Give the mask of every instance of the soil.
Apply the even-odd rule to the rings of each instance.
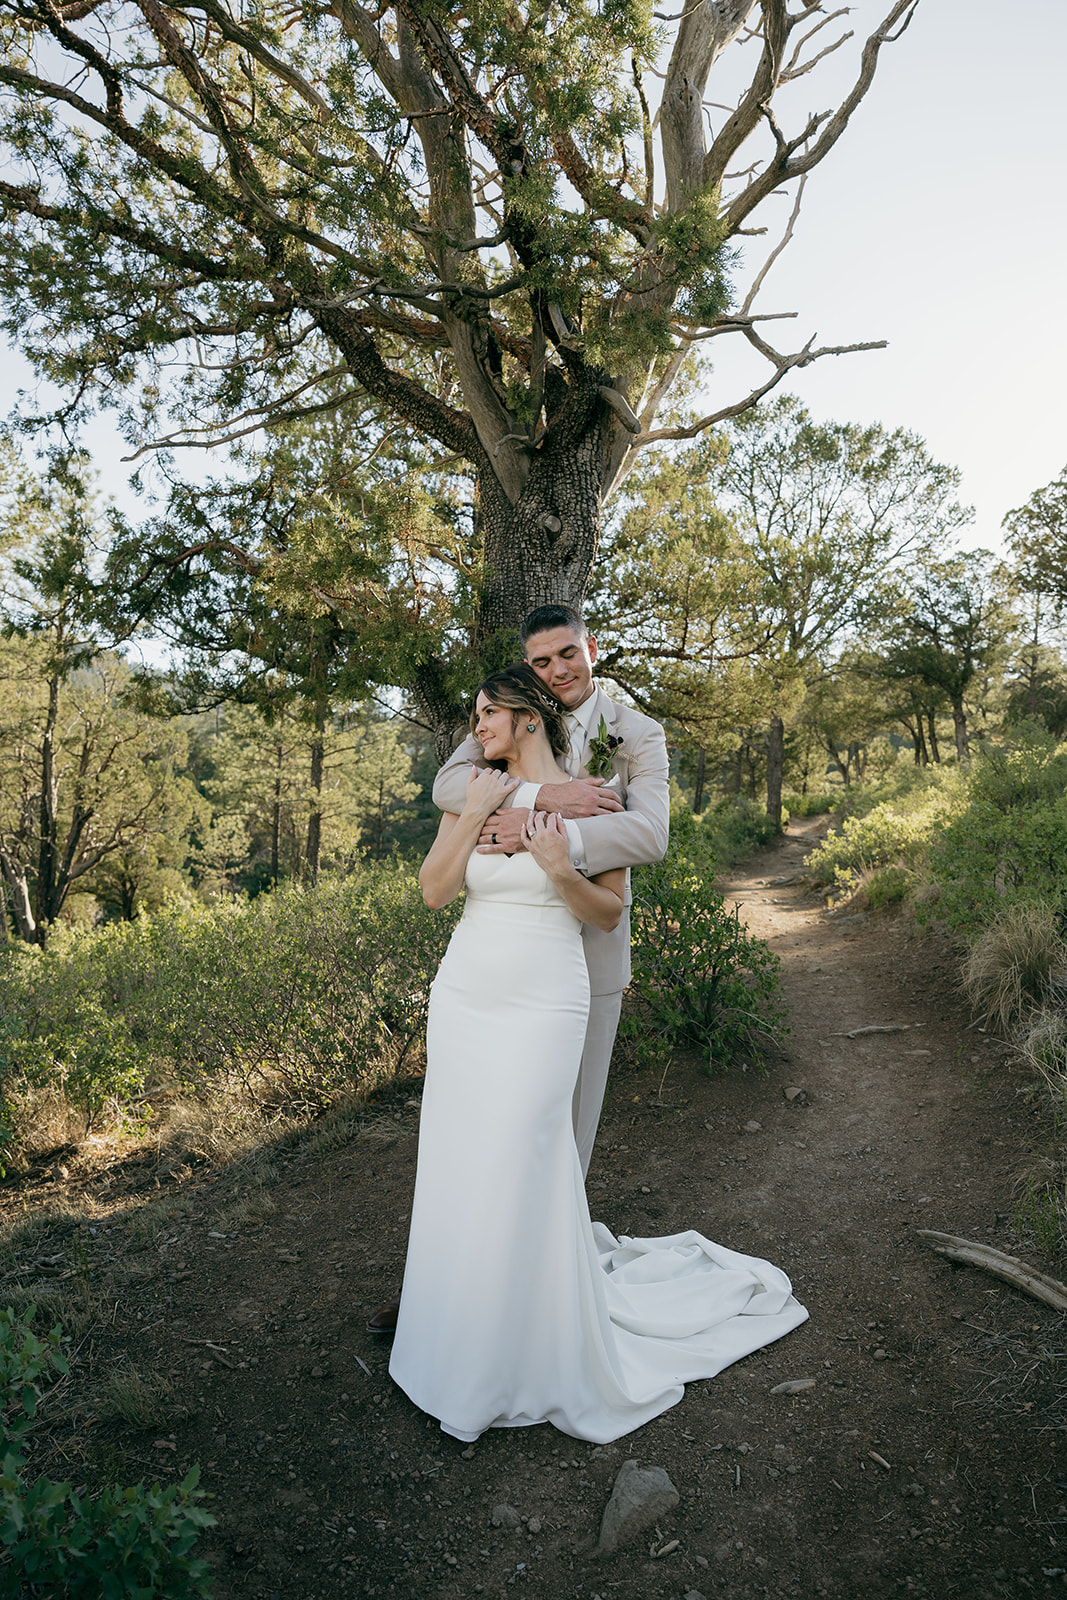
[[[544,1428],[492,1431],[470,1448],[442,1435],[388,1380],[388,1341],[364,1331],[365,1317],[399,1286],[416,1155],[417,1086],[394,1089],[336,1149],[280,1146],[269,1193],[278,1209],[262,1222],[219,1226],[242,1181],[238,1166],[169,1181],[146,1156],[80,1175],[72,1166],[0,1191],[7,1215],[63,1199],[87,1209],[88,1222],[35,1240],[36,1259],[65,1250],[104,1292],[107,1312],[81,1340],[64,1402],[88,1400],[80,1413],[45,1404],[32,1467],[58,1478],[176,1479],[198,1461],[219,1525],[201,1541],[216,1574],[215,1594],[259,1600],[345,1596],[535,1596],[550,1600],[683,1600],[683,1596],[962,1596],[969,1600],[1062,1592],[1067,1570],[1067,1464],[1055,1461],[1065,1417],[1061,1316],[974,1268],[952,1266],[923,1243],[921,1228],[939,1229],[1014,1251],[1061,1276],[1024,1228],[1019,1196],[1049,1150],[1048,1104],[1026,1096],[1007,1049],[972,1025],[956,991],[956,952],[903,914],[831,916],[796,875],[821,824],[804,823],[733,874],[725,892],[781,957],[793,1032],[766,1067],[706,1077],[697,1058],[676,1058],[662,1079],[616,1069],[589,1180],[592,1212],[620,1234],[669,1233],[690,1227],[784,1266],[811,1318],[800,1330],[689,1391],[669,1413],[611,1447],[595,1448]],[[630,1457],[665,1469],[681,1496],[676,1510],[609,1559],[592,1552],[618,1468]],[[142,1431],[111,1417],[100,1399],[107,1376],[127,1360],[171,1382],[166,1420]],[[125,1225],[146,1188],[178,1209],[148,1250]],[[793,1396],[774,1389],[797,1378],[815,1382]],[[500,1505],[517,1513],[517,1526],[493,1525]],[[901,1032],[848,1035],[870,1025],[899,1025]]]

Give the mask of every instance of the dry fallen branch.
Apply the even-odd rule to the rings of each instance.
[[[917,1230],[920,1236],[930,1241],[931,1248],[948,1259],[979,1267],[1009,1283],[1014,1287],[1062,1312],[1067,1311],[1067,1285],[1012,1257],[983,1244],[931,1230]]]

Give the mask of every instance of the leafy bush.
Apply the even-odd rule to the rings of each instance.
[[[778,831],[764,807],[744,796],[722,799],[702,813],[700,823],[708,837],[720,868],[734,864],[777,837]],[[672,831],[677,833],[677,820],[672,816]]]
[[[350,878],[325,880],[313,892],[290,886],[257,899],[206,906],[174,901],[160,913],[96,930],[58,930],[46,951],[19,946],[0,959],[0,1013],[18,1019],[0,1038],[1,1113],[9,1130],[18,1124],[19,1104],[36,1085],[55,1085],[92,1118],[104,1107],[132,1114],[132,1104],[151,1082],[165,1079],[198,1086],[208,1074],[236,1074],[261,1097],[319,1105],[343,1084],[366,1088],[393,1072],[421,1046],[430,982],[443,953],[458,907],[446,915],[426,909],[414,877],[404,869],[368,866]]]
[[[909,872],[904,868],[897,866],[874,867],[863,885],[868,904],[872,910],[878,910],[902,902],[907,895],[911,880]]]
[[[683,849],[708,864],[713,873],[742,859],[775,837],[777,832],[765,809],[747,797],[723,797],[696,816],[677,790],[672,796],[671,817],[671,838],[674,846]]]
[[[925,858],[932,833],[945,809],[946,797],[935,792],[919,809],[909,812],[897,809],[892,802],[880,803],[864,816],[847,816],[839,829],[832,830],[807,858],[807,866],[817,882],[825,885],[833,883],[841,890],[849,893],[860,870],[917,863]]]
[[[941,831],[930,841],[929,872],[940,888],[939,911],[954,927],[975,933],[1001,915],[1008,906],[1044,903],[1060,914],[1067,908],[1067,754],[1047,742],[1012,751],[985,751],[975,763],[963,800]]]
[[[785,1031],[785,1012],[780,1000],[779,961],[766,944],[750,935],[714,888],[704,852],[706,841],[695,835],[696,842],[674,839],[665,861],[633,871],[632,1002],[619,1033],[631,1042],[638,1061],[660,1060],[675,1044],[693,1044],[704,1053],[708,1068],[725,1065],[740,1052],[757,1052],[761,1039],[778,1037]]]
[[[789,791],[783,792],[783,808],[791,818],[808,818],[830,813],[843,807],[848,798],[848,792],[842,787],[829,791],[802,795]]]
[[[194,1466],[180,1485],[103,1489],[95,1498],[74,1494],[70,1484],[56,1484],[42,1477],[27,1485],[20,1445],[35,1416],[43,1384],[49,1377],[67,1372],[59,1325],[40,1340],[30,1329],[33,1307],[20,1319],[10,1309],[0,1312],[0,1411],[3,1455],[0,1471],[0,1562],[22,1581],[20,1593],[50,1596],[61,1594],[68,1600],[109,1600],[113,1597],[158,1597],[162,1600],[189,1600],[210,1595],[207,1564],[189,1554],[200,1531],[216,1520],[200,1507],[199,1469]]]

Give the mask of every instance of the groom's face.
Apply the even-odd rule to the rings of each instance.
[[[526,645],[526,661],[556,700],[568,710],[575,710],[593,693],[593,667],[597,652],[595,639],[591,637],[581,638],[567,626],[562,626],[529,636]]]

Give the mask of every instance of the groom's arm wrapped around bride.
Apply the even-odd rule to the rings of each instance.
[[[602,715],[611,737],[621,740],[613,752],[611,778],[625,810],[568,820],[567,831],[573,842],[576,829],[582,848],[575,856],[575,864],[590,877],[614,868],[644,865],[663,858],[669,837],[668,763],[664,732],[657,722],[630,707],[611,701],[598,686],[589,725],[595,731]],[[433,801],[440,811],[462,811],[470,765],[485,766],[480,745],[469,735],[438,773],[433,790]],[[590,740],[587,735],[582,766],[588,758]],[[561,809],[556,804],[535,805],[536,809]]]

